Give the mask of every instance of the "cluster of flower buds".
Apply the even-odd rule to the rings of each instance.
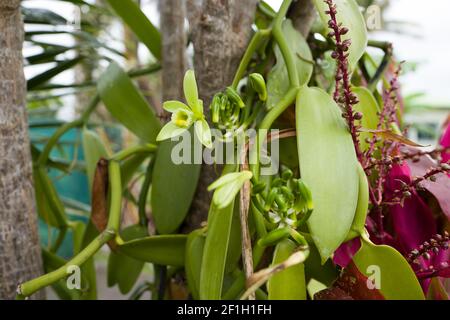
[[[420,161],[421,157],[428,155],[439,162],[441,162],[441,154],[444,152],[450,151],[450,148],[446,148],[439,146],[438,146],[434,149],[429,151],[425,151],[419,150],[420,151],[411,152],[407,150],[402,152],[401,158],[405,160],[407,159],[411,159],[412,161],[416,163]]]
[[[421,257],[425,258],[428,261],[431,257],[430,253],[438,254],[442,250],[448,250],[449,248],[450,236],[446,230],[443,235],[438,234],[434,236],[430,240],[425,242],[416,249],[412,250],[408,255],[407,258],[410,263],[418,264],[418,258]]]
[[[402,70],[402,61],[398,66],[398,67],[393,73],[392,78],[389,82],[389,87],[383,91],[383,111],[379,114],[380,120],[385,122],[386,126],[397,121],[397,107],[399,102],[398,99],[398,91],[400,88],[399,81],[399,77]]]
[[[450,236],[446,230],[443,235],[438,234],[434,236],[429,240],[420,245],[418,249],[415,249],[410,252],[407,257],[409,263],[418,266],[420,266],[419,258],[423,257],[422,258],[426,260],[430,260],[433,255],[437,255],[441,252],[449,249]],[[444,261],[436,265],[429,265],[426,269],[420,268],[417,271],[419,278],[427,278],[433,276],[441,271],[449,268],[449,261]]]
[[[351,91],[350,74],[348,64],[349,49],[351,44],[351,39],[342,39],[350,30],[337,21],[337,8],[332,0],[324,0],[328,6],[328,10],[324,12],[331,17],[327,24],[331,30],[328,35],[329,37],[334,39],[336,45],[335,50],[331,53],[331,57],[337,61],[337,67],[335,77],[335,89],[334,98],[336,102],[343,106],[343,112],[342,116],[346,119],[355,146],[355,150],[359,160],[362,162],[362,155],[359,144],[359,133],[360,127],[354,122],[362,119],[363,115],[359,112],[353,111],[353,106],[359,103],[359,98]]]
[[[425,175],[419,177],[415,177],[410,183],[399,181],[401,185],[401,189],[394,191],[394,197],[392,200],[393,203],[403,203],[404,199],[408,198],[412,196],[412,192],[417,189],[421,189],[420,183],[426,180],[431,180],[429,181],[436,182],[436,176],[443,173],[450,173],[450,164],[446,163],[441,163],[439,166],[429,169]]]
[[[212,123],[216,124],[219,129],[226,131],[227,135],[239,129],[242,124],[241,117],[241,112],[245,105],[243,101],[238,93],[234,88],[229,87],[223,92],[217,93],[213,98],[212,102],[210,106],[211,112],[211,117]]]
[[[281,177],[275,178],[270,185],[270,189],[264,197],[264,203],[261,210],[273,228],[282,228],[286,227],[296,229],[305,223],[309,218],[313,210],[313,205],[311,192],[304,182],[300,179],[293,178],[293,174],[291,170],[287,169],[282,172]],[[256,188],[253,193],[258,192],[263,188]]]

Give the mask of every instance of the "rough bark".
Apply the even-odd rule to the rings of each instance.
[[[186,9],[185,0],[162,0],[160,3],[161,29],[162,37],[162,62],[163,72],[162,77],[163,97],[163,101],[172,100],[180,100],[183,96],[183,80],[184,74],[187,68],[186,47],[187,43],[187,38],[185,28]],[[167,121],[168,113],[164,111],[163,116]]]
[[[32,169],[25,103],[26,85],[23,72],[22,50],[23,34],[23,25],[20,10],[20,0],[0,0],[0,299],[11,299],[15,297],[17,285],[22,282],[41,275],[43,270],[39,242],[32,176]],[[43,298],[43,294],[36,294],[34,298]]]
[[[257,0],[238,1],[234,0],[191,0],[187,3],[191,6],[192,10],[189,15],[191,28],[191,35],[194,47],[194,64],[201,98],[204,102],[205,112],[209,110],[208,106],[214,94],[230,84],[243,54],[246,48],[252,32],[252,26]],[[188,230],[198,227],[206,220],[212,195],[207,190],[207,186],[218,177],[214,166],[203,165],[202,170],[195,197],[188,218],[186,226]]]
[[[292,5],[288,12],[288,16],[293,22],[294,27],[306,38],[309,33],[317,15],[316,10],[312,1],[313,0],[296,0]]]

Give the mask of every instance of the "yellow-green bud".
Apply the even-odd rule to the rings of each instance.
[[[261,101],[266,101],[267,99],[267,90],[265,81],[262,75],[258,73],[251,73],[249,77],[250,83],[252,87],[258,94]]]

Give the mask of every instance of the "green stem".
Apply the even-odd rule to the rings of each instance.
[[[279,47],[286,65],[290,81],[291,87],[298,87],[300,84],[296,65],[293,52],[291,50],[282,30],[282,24],[283,20],[286,15],[292,0],[284,0],[281,6],[274,23],[273,32],[274,37]]]
[[[384,55],[383,58],[374,75],[370,80],[368,84],[368,89],[373,92],[375,90],[378,83],[380,79],[381,78],[388,67],[390,62],[393,55],[393,48],[391,43],[387,42],[377,41],[372,40],[367,44],[370,46],[378,48],[384,51]]]
[[[118,161],[118,162],[122,161],[135,154],[140,153],[152,153],[156,151],[157,150],[157,146],[152,144],[146,144],[144,145],[140,145],[131,147],[123,150],[117,153],[111,157],[111,160]]]
[[[52,150],[62,136],[69,131],[74,128],[80,127],[86,124],[90,115],[95,109],[99,103],[100,99],[97,94],[92,100],[85,111],[83,113],[80,118],[74,121],[65,124],[58,128],[48,141],[40,155],[37,161],[37,166],[45,166]]]
[[[255,179],[258,180],[259,176],[260,160],[260,154],[263,144],[266,139],[268,131],[271,127],[274,121],[295,101],[298,90],[298,87],[291,87],[283,98],[278,103],[274,108],[270,110],[261,123],[258,129],[257,146],[252,148],[250,155],[251,170]]]
[[[29,281],[24,283],[19,286],[18,291],[18,299],[23,299],[23,298],[31,295],[37,291],[67,276],[68,274],[68,268],[71,266],[76,266],[80,267],[84,263],[102,247],[102,246],[113,238],[115,234],[115,230],[105,230],[96,238],[84,249],[77,255],[63,266],[59,268],[54,271]]]
[[[50,252],[55,253],[57,252],[61,245],[65,237],[67,231],[67,227],[61,227],[59,230],[58,236],[55,242],[50,249]]]
[[[284,0],[274,22],[273,32],[274,38],[279,47],[286,65],[289,77],[290,84],[290,88],[284,97],[274,108],[270,110],[261,123],[258,129],[257,144],[256,148],[253,148],[250,156],[251,170],[256,181],[258,180],[260,168],[260,153],[262,146],[266,139],[267,133],[273,123],[286,109],[295,100],[300,84],[296,65],[293,53],[282,31],[282,23],[293,0]]]
[[[122,192],[121,179],[120,166],[119,162],[115,161],[109,161],[109,170],[110,192],[110,202],[109,217],[108,221],[107,228],[115,231],[116,232],[119,230],[121,214],[122,200]]]
[[[63,266],[54,271],[19,285],[17,299],[22,299],[47,286],[67,276],[67,268],[74,265],[79,267],[82,265],[96,253],[102,246],[115,237],[118,233],[120,223],[121,209],[122,203],[120,165],[117,161],[110,161],[109,166],[109,173],[111,193],[109,216],[107,228],[84,249]]]
[[[153,166],[154,161],[151,159],[148,165],[147,171],[145,177],[141,190],[139,197],[138,204],[139,220],[140,224],[146,227],[148,222],[147,220],[146,211],[147,200],[148,194],[152,180],[152,176]]]
[[[37,161],[37,165],[40,166],[45,166],[49,157],[50,153],[55,145],[56,145],[61,137],[62,136],[69,131],[74,128],[79,127],[83,124],[82,123],[81,119],[77,119],[77,120],[67,123],[58,128],[48,141],[40,155]]]
[[[271,29],[265,29],[263,30],[258,30],[254,35],[251,40],[249,44],[237,70],[231,86],[236,90],[239,82],[243,77],[249,64],[254,53],[259,47],[265,39],[271,35]]]

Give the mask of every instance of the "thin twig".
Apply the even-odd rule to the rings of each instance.
[[[242,257],[245,277],[248,279],[253,275],[253,263],[252,246],[248,224],[248,216],[250,200],[251,190],[251,186],[250,181],[246,181],[243,186],[240,193],[240,220],[241,224],[242,246]],[[243,149],[241,153],[241,170],[248,170],[248,163],[247,159],[248,147],[248,143]],[[255,294],[251,293],[248,298],[250,300],[255,300]]]

